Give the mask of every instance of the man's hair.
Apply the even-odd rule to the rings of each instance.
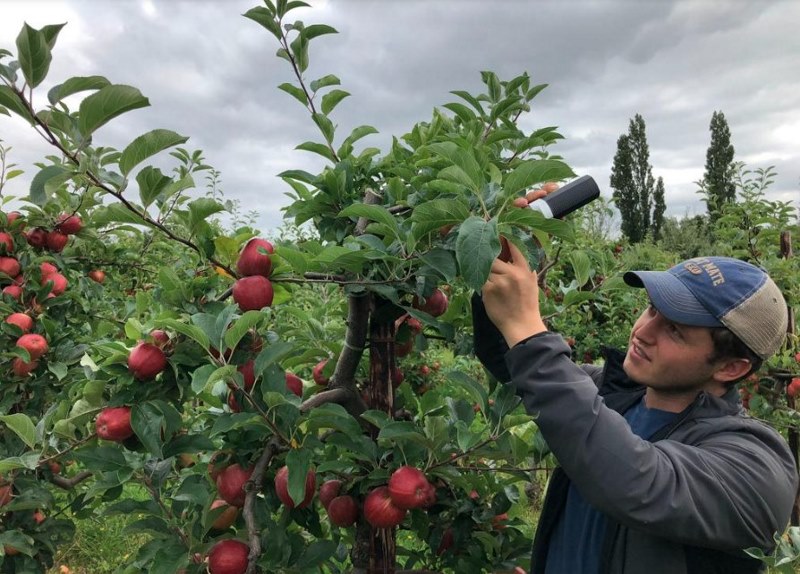
[[[750,369],[743,375],[737,379],[729,382],[729,384],[733,384],[743,379],[760,368],[764,360],[754,352],[741,341],[741,339],[728,329],[724,327],[709,328],[713,344],[713,350],[711,354],[708,358],[708,362],[711,363],[721,359],[732,359],[739,358],[748,360],[750,364]]]

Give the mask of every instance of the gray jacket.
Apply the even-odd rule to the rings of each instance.
[[[551,480],[534,542],[532,573],[544,572],[548,541],[564,504],[570,480],[589,503],[608,517],[610,525],[603,550],[603,574],[731,573],[760,571],[762,565],[741,552],[750,546],[770,550],[774,547],[773,535],[787,527],[798,484],[794,461],[785,440],[770,427],[745,415],[734,387],[721,399],[705,393],[648,441],[635,436],[621,414],[641,398],[645,388],[627,378],[620,365],[624,356],[618,352],[608,352],[604,369],[592,365],[578,366],[570,360],[570,348],[558,334],[547,332],[528,339],[505,353],[506,371],[529,413],[536,416],[537,424],[560,465]],[[496,351],[507,345],[493,340],[476,320],[476,355],[503,381],[504,369],[497,362]]]

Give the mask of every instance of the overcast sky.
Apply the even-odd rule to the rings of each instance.
[[[610,197],[609,178],[617,139],[637,112],[645,118],[654,176],[664,178],[668,216],[705,212],[693,182],[702,178],[712,112],[722,110],[730,125],[737,158],[754,168],[775,165],[778,177],[768,197],[795,202],[800,198],[800,2],[792,1],[482,0],[309,0],[313,8],[295,12],[295,19],[334,26],[340,34],[317,38],[311,44],[309,80],[333,72],[351,94],[332,114],[340,141],[355,126],[369,123],[381,132],[362,141],[385,152],[393,136],[405,134],[416,122],[430,119],[433,108],[458,99],[448,92],[463,89],[474,93],[481,89],[480,70],[492,70],[505,80],[527,71],[535,83],[549,83],[523,121],[526,130],[555,124],[566,138],[550,149],[562,155],[578,174],[594,175],[606,197]],[[34,27],[67,22],[58,39],[50,72],[36,99],[41,106],[48,88],[72,76],[103,75],[114,83],[134,85],[150,100],[151,107],[128,113],[99,129],[93,144],[122,147],[139,134],[162,127],[190,137],[185,147],[203,150],[208,163],[221,172],[222,188],[227,197],[240,200],[245,210],[258,210],[257,226],[266,234],[281,223],[288,187],[275,175],[286,169],[318,170],[323,164],[312,153],[294,150],[295,145],[320,136],[301,104],[275,87],[292,78],[288,63],[275,57],[276,39],[242,14],[260,3],[255,0],[0,0],[0,47],[16,52],[14,41],[24,21]],[[10,157],[32,176],[37,169],[31,164],[52,152],[21,119],[0,116],[0,139],[14,147]],[[5,194],[26,195],[30,177],[13,180]]]

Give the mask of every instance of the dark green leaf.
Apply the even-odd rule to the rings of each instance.
[[[441,156],[450,161],[459,170],[442,170],[439,177],[443,177],[442,172],[447,174],[446,179],[460,180],[462,177],[459,172],[461,172],[466,176],[466,180],[465,184],[475,191],[481,189],[485,183],[486,178],[484,173],[476,159],[472,151],[460,147],[452,142],[441,142],[428,145],[428,148],[431,152]]]
[[[371,221],[375,221],[381,223],[389,228],[396,238],[399,234],[399,228],[397,222],[392,214],[384,207],[380,205],[376,205],[361,203],[354,203],[342,210],[338,215],[340,217],[363,217]]]
[[[340,405],[336,404],[324,404],[319,407],[314,409],[309,413],[308,418],[309,431],[315,431],[323,428],[336,430],[348,435],[356,435],[361,434],[362,430],[357,420]]]
[[[79,121],[78,125],[80,133],[85,137],[91,134],[100,127],[112,119],[122,114],[135,109],[149,106],[149,100],[142,95],[139,90],[133,87],[124,85],[110,85],[102,88],[82,101],[79,108]]]
[[[560,181],[572,177],[575,175],[570,167],[561,161],[545,159],[529,160],[522,163],[513,171],[507,175],[503,185],[506,196],[514,195],[521,191],[525,190],[535,184],[551,181]]]
[[[332,143],[335,129],[333,124],[329,118],[325,115],[320,113],[316,113],[312,115],[312,120],[316,123],[328,144]]]
[[[35,205],[42,206],[47,202],[48,196],[45,185],[52,179],[67,175],[71,176],[67,169],[58,165],[51,165],[45,167],[38,172],[31,181],[30,194],[29,198]]]
[[[16,40],[20,67],[27,84],[34,89],[44,80],[48,72],[52,57],[47,38],[44,33],[31,27],[25,23]]]
[[[456,242],[456,254],[462,278],[469,287],[477,291],[482,288],[488,277],[492,263],[500,252],[500,244],[496,221],[493,219],[488,222],[477,216],[473,216],[461,224]]]
[[[280,26],[271,12],[266,7],[256,7],[247,11],[244,16],[259,24],[269,31],[279,40],[280,40],[282,36]]]
[[[311,467],[311,463],[312,453],[310,449],[293,449],[286,455],[286,465],[288,468],[288,489],[290,497],[296,504],[300,504],[305,498],[305,487],[307,474]]]
[[[235,349],[238,345],[242,338],[246,335],[248,331],[267,317],[260,311],[251,310],[246,312],[232,323],[225,333],[224,340],[228,349]]]
[[[169,177],[164,175],[161,170],[152,166],[146,166],[137,174],[136,178],[142,203],[145,208],[149,206],[167,186],[172,181]]]
[[[0,420],[11,430],[31,449],[35,448],[36,442],[36,437],[35,428],[30,418],[23,413],[13,413],[15,414],[4,415],[0,416]]]
[[[331,540],[317,540],[309,544],[294,566],[297,568],[312,569],[316,567],[321,567],[322,563],[331,558],[335,553],[338,547],[337,543]]]
[[[119,160],[119,166],[122,174],[127,176],[134,167],[147,158],[163,150],[186,142],[188,138],[166,129],[155,129],[140,136],[133,140],[123,151]]]
[[[209,198],[199,198],[189,202],[190,224],[190,229],[194,232],[199,224],[206,221],[209,216],[222,211],[226,211],[226,207],[216,200]]]
[[[301,33],[307,40],[309,40],[322,35],[329,34],[334,34],[339,32],[331,26],[319,24],[313,24],[315,25],[310,25],[304,28]]]
[[[318,91],[319,89],[333,85],[340,85],[340,80],[336,75],[329,74],[311,82],[310,83],[310,89],[314,92]]]
[[[333,163],[335,163],[336,159],[331,149],[326,145],[309,141],[298,145],[295,149],[313,152],[329,160]]]
[[[0,106],[1,106],[17,114],[27,121],[32,124],[34,123],[33,118],[26,107],[11,87],[4,85],[0,85]]]
[[[92,446],[79,449],[74,454],[76,459],[84,465],[90,470],[98,472],[107,472],[126,471],[130,468],[125,458],[119,448],[104,446]]]
[[[415,224],[413,228],[413,236],[418,239],[433,231],[437,230],[446,225],[452,225],[459,224],[467,219],[471,215],[465,199],[461,198],[440,198],[417,205],[412,212],[411,221]]]
[[[302,88],[301,88],[289,83],[282,83],[277,88],[291,95],[301,103],[305,106],[308,102],[306,95]]]
[[[295,347],[295,343],[284,341],[280,341],[269,345],[261,351],[255,359],[254,372],[258,375],[262,374],[269,366],[279,361],[294,351]]]
[[[131,425],[136,435],[151,455],[159,459],[163,457],[162,449],[163,445],[163,435],[166,424],[165,418],[158,406],[151,403],[141,403],[133,406],[131,410]]]

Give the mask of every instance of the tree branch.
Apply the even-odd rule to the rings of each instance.
[[[248,558],[248,566],[245,574],[255,574],[257,570],[257,559],[261,555],[260,532],[257,526],[255,514],[255,503],[258,493],[262,491],[264,475],[273,457],[279,452],[285,449],[274,436],[268,442],[255,465],[253,473],[245,485],[246,493],[243,514],[248,534],[250,552]]]
[[[82,471],[70,478],[67,478],[59,474],[52,474],[49,479],[50,482],[56,486],[64,490],[71,490],[81,482],[93,476],[92,471]]]

